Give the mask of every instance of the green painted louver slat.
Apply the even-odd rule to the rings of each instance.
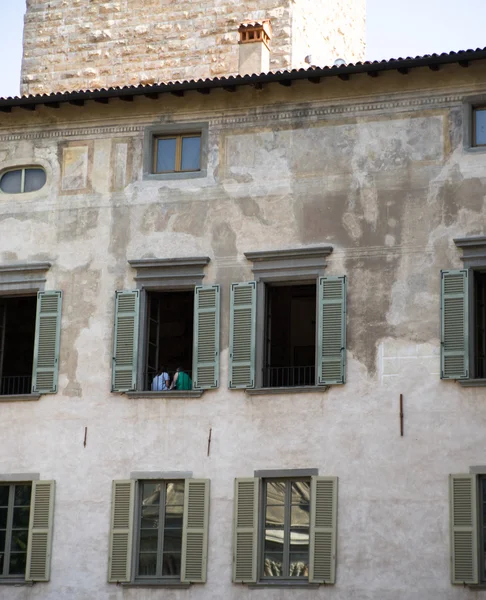
[[[53,393],[57,391],[61,318],[62,291],[37,292],[37,311],[34,350],[32,391],[39,393]]]
[[[256,316],[256,282],[235,283],[231,285],[230,322],[230,349],[229,388],[253,388],[255,384],[255,338]]]
[[[319,277],[318,306],[318,377],[317,381],[318,385],[339,384],[345,383],[346,360],[346,276],[335,277]]]
[[[119,480],[113,481],[112,498],[112,504],[109,551],[108,583],[130,582],[134,510],[134,496],[135,482],[132,480]]]
[[[138,350],[139,314],[140,294],[138,289],[130,291],[117,291],[115,298],[114,348],[113,353],[112,384],[112,391],[122,392],[136,390]]]
[[[211,286],[196,286],[194,301],[194,340],[193,363],[193,373],[194,389],[211,389],[219,387],[219,335],[220,313],[220,285]]]
[[[257,581],[258,515],[259,497],[259,478],[237,478],[235,482],[233,549],[233,583],[252,583]]]
[[[335,584],[337,540],[337,503],[338,479],[334,477],[324,477],[314,476],[311,481],[311,510],[310,533],[310,556],[309,581],[313,583],[330,584]]]
[[[185,483],[182,550],[181,565],[181,581],[187,583],[205,583],[207,575],[208,530],[209,512],[209,496],[210,484],[209,480],[186,479]]]
[[[450,476],[450,522],[451,550],[451,580],[453,584],[478,584],[478,535],[476,485],[476,476],[472,474],[456,474]]]
[[[441,379],[463,379],[469,377],[468,295],[468,284],[469,274],[467,270],[441,271]]]
[[[55,481],[33,481],[32,488],[29,529],[26,565],[26,573],[25,577],[26,581],[37,581],[44,582],[49,581],[50,571],[54,509]]]

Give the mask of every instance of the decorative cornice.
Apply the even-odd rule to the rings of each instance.
[[[289,260],[299,259],[301,260],[312,257],[320,257],[324,258],[330,255],[333,250],[333,246],[317,246],[315,247],[308,247],[293,249],[276,250],[266,251],[256,251],[244,253],[245,257],[252,262],[278,260]]]
[[[454,239],[454,242],[457,247],[462,249],[463,253],[461,258],[464,263],[465,267],[486,266],[486,236],[475,236],[471,237]]]
[[[146,288],[190,287],[201,284],[204,277],[204,269],[210,261],[210,257],[187,257],[163,259],[152,258],[129,260],[128,262],[137,272],[135,279],[139,287]]]
[[[0,265],[0,292],[19,291],[36,291],[42,289],[46,281],[46,274],[52,264],[48,262],[39,262],[37,263],[15,263]]]
[[[315,276],[322,274],[326,266],[326,259],[333,251],[333,246],[317,246],[304,248],[249,252],[245,253],[245,257],[253,263],[252,270],[256,277],[267,280],[272,279],[278,279],[282,281],[289,278]]]

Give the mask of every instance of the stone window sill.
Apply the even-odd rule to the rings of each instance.
[[[0,397],[0,402],[6,402],[27,401],[35,401],[40,400],[41,394],[35,393],[30,394],[24,394],[2,395]]]
[[[458,381],[462,387],[486,387],[486,379],[467,379],[463,380],[458,380]]]
[[[264,388],[249,388],[245,389],[246,394],[251,396],[264,395],[276,395],[289,394],[312,393],[321,393],[326,392],[329,388],[329,386],[303,386],[301,387],[286,387]]]
[[[316,583],[310,583],[306,581],[298,582],[286,581],[278,582],[262,581],[257,583],[248,585],[248,589],[273,588],[282,589],[289,588],[312,589],[318,589],[320,586]]]
[[[16,586],[18,587],[23,586],[27,586],[32,587],[35,583],[31,581],[28,582],[24,580],[16,580],[10,579],[12,580],[6,579],[0,579],[0,586],[3,585]]]
[[[132,588],[154,588],[163,587],[168,588],[187,589],[191,587],[191,584],[174,581],[169,581],[157,580],[149,582],[145,581],[140,581],[120,583],[121,587]]]
[[[173,390],[171,391],[134,391],[126,392],[126,396],[129,398],[140,399],[170,399],[193,398],[200,398],[205,390]]]

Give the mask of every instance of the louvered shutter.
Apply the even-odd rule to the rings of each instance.
[[[336,277],[319,277],[318,306],[318,338],[317,342],[318,354],[318,376],[317,381],[318,385],[341,384],[345,383],[346,351],[346,276]]]
[[[57,391],[61,318],[62,291],[37,292],[37,308],[34,350],[32,391],[39,393],[53,393]]]
[[[131,577],[131,565],[133,534],[134,508],[134,497],[135,481],[131,480],[120,480],[113,481],[112,496],[111,525],[110,530],[109,553],[108,581],[113,583],[122,582],[129,582]]]
[[[256,281],[231,284],[230,348],[229,383],[229,388],[253,388],[255,384],[255,337],[256,315]]]
[[[210,484],[209,480],[202,480],[188,479],[185,481],[182,548],[181,569],[181,581],[187,583],[205,583],[207,575],[208,530],[209,512],[209,494]]]
[[[469,346],[468,323],[468,285],[469,274],[467,270],[458,270],[454,271],[441,271],[441,379],[463,379],[469,377]]]
[[[196,286],[195,290],[194,311],[194,339],[193,362],[193,381],[195,389],[210,389],[219,387],[219,331],[220,309],[220,285],[211,286]]]
[[[259,496],[259,478],[240,478],[235,480],[233,551],[233,583],[254,583],[257,579],[258,518]]]
[[[131,291],[117,291],[115,304],[114,344],[113,357],[112,380],[112,391],[124,392],[136,389],[138,351],[139,309],[140,297],[139,290],[133,290]]]
[[[44,582],[49,581],[50,573],[52,540],[54,511],[55,481],[33,481],[32,486],[26,566],[26,573],[25,577],[26,581],[35,581]]]
[[[311,481],[311,512],[310,535],[310,556],[309,583],[335,584],[337,540],[337,499],[338,479],[334,477],[322,477],[314,476]]]
[[[471,474],[450,475],[450,509],[451,561],[451,580],[453,584],[478,584],[478,548],[476,480],[476,476]]]

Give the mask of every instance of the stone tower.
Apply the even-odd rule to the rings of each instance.
[[[27,0],[27,12],[25,18],[21,94],[32,94],[152,83],[165,81],[220,77],[238,74],[238,26],[244,21],[270,19],[273,33],[270,50],[270,70],[330,65],[339,57],[351,63],[364,59],[365,14],[366,0],[222,0]]]

